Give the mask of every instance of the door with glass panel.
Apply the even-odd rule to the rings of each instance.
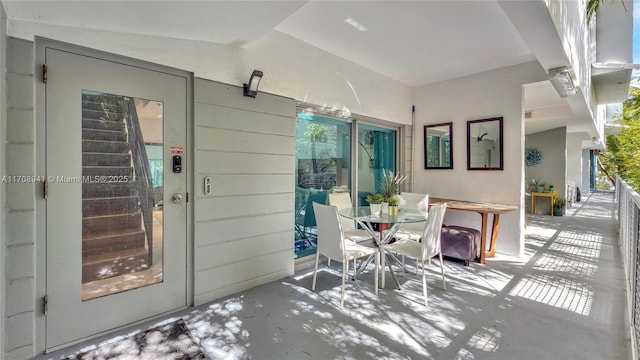
[[[74,48],[63,50],[45,46],[44,57],[48,70],[48,81],[45,88],[46,116],[46,259],[48,311],[46,325],[46,348],[50,349],[186,306],[187,220],[186,188],[187,180],[186,158],[187,90],[190,82],[188,73],[163,69],[159,71],[127,64],[109,56],[107,60]]]
[[[312,207],[313,202],[328,204],[328,194],[333,191],[346,192],[351,192],[350,184],[351,170],[351,123],[310,112],[303,111],[298,114],[296,123],[295,206],[295,257],[298,258],[315,254],[317,241],[315,215]]]
[[[383,179],[383,173],[391,171],[396,172],[397,146],[397,130],[384,128],[367,124],[358,124],[358,139],[359,143],[357,156],[358,158],[358,205],[368,205],[365,198],[368,194],[376,192],[381,193],[383,192],[381,184]]]

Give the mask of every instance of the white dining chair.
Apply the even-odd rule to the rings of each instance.
[[[359,243],[369,241],[368,246],[375,246],[374,240],[368,231],[363,229],[358,229],[355,225],[353,219],[346,218],[341,216],[340,221],[345,238]],[[329,194],[329,205],[335,206],[338,211],[345,209],[352,208],[353,204],[349,192],[335,192]],[[354,259],[354,268],[356,268],[356,262]],[[330,259],[327,264],[330,265]]]
[[[345,237],[346,238],[359,243],[365,241],[373,239],[369,232],[363,229],[358,229],[355,225],[354,220],[340,216],[340,221]],[[335,206],[338,211],[345,209],[352,208],[353,204],[349,193],[346,192],[329,193],[329,205]]]
[[[407,209],[424,212],[425,214],[425,220],[427,215],[429,200],[429,194],[417,193],[404,192],[400,195],[405,199],[406,203],[404,209]],[[403,227],[394,234],[394,238],[398,240],[403,239],[408,239],[416,241],[420,241],[426,226],[426,221],[425,222],[416,222],[404,224]],[[404,265],[405,257],[403,255],[402,260],[403,267]],[[416,275],[417,273],[417,266],[416,268]]]
[[[422,269],[422,277],[423,293],[425,305],[428,305],[427,296],[426,271],[425,273],[426,262],[434,256],[439,255],[443,282],[443,287],[446,291],[446,281],[444,271],[443,259],[441,251],[441,230],[446,209],[446,203],[432,206],[428,213],[427,224],[425,228],[420,243],[410,239],[402,239],[390,244],[383,244],[380,249],[381,253],[382,261],[381,265],[384,270],[385,263],[385,255],[387,251],[393,252],[417,259],[421,265]],[[385,281],[386,273],[384,273],[382,279],[382,287],[385,287]]]
[[[360,243],[367,241],[371,241],[366,246],[375,246],[374,240],[367,230],[356,228],[353,219],[349,219],[340,215],[340,223],[342,226],[342,230],[345,238]],[[351,201],[351,195],[347,192],[333,192],[329,194],[329,205],[335,206],[338,210],[349,209],[353,207],[353,203]],[[331,266],[331,259],[327,259],[327,266]],[[357,266],[356,261],[354,258],[353,263],[354,270]]]
[[[405,199],[406,203],[405,209],[420,211],[425,213],[426,216],[428,210],[429,196],[428,194],[404,192],[400,195]],[[423,234],[427,222],[415,222],[413,223],[408,223],[403,225],[403,227],[394,234],[394,239],[410,239],[415,241],[419,241]]]
[[[345,284],[348,274],[348,261],[371,256],[375,256],[374,284],[375,294],[378,295],[378,270],[380,263],[378,247],[366,247],[346,238],[343,233],[336,206],[317,204],[319,203],[313,203],[317,226],[317,249],[312,284],[312,290],[315,290],[319,258],[321,254],[329,258],[343,263],[341,297],[340,308],[344,307]]]

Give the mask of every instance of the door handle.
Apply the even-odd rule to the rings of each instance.
[[[172,197],[172,202],[175,203],[179,203],[181,202],[183,197],[182,196],[180,193],[174,193]]]

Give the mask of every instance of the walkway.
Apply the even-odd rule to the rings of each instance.
[[[517,260],[500,257],[488,260],[485,266],[475,263],[468,267],[459,262],[446,261],[448,285],[446,292],[438,279],[439,264],[435,260],[429,269],[429,307],[422,305],[420,280],[410,273],[399,279],[405,284],[401,291],[390,289],[392,281],[387,281],[388,288],[374,296],[370,274],[348,285],[344,311],[338,309],[340,289],[339,264],[319,272],[317,292],[310,292],[312,270],[303,271],[290,278],[257,287],[215,302],[174,314],[170,319],[183,318],[210,358],[215,359],[500,359],[536,360],[571,359],[630,359],[630,343],[627,330],[624,279],[612,213],[614,196],[610,193],[595,193],[586,196],[563,217],[535,216],[527,215],[526,257]],[[62,351],[41,358],[61,358]]]

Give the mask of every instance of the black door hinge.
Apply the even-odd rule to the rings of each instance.
[[[43,314],[46,316],[48,313],[48,297],[46,294],[43,298]]]
[[[46,64],[43,64],[42,69],[42,80],[46,85],[48,78],[48,69]]]

